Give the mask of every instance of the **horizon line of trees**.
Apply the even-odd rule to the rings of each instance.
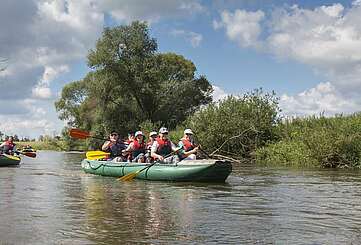
[[[36,138],[27,137],[27,136],[22,137],[17,135],[18,134],[10,135],[5,133],[1,131],[0,132],[0,141],[4,141],[8,139],[11,135],[12,136],[14,141],[17,142],[26,142],[45,141],[49,141],[58,140],[62,140],[62,137],[58,135],[54,136],[48,135],[40,135]]]
[[[340,115],[330,118],[313,116],[288,120],[282,120],[278,96],[273,92],[265,92],[261,89],[256,89],[236,97],[230,96],[218,102],[212,102],[212,86],[204,75],[198,75],[196,67],[193,62],[178,54],[158,52],[156,39],[150,37],[147,23],[136,21],[128,25],[105,28],[94,49],[88,53],[88,65],[91,70],[83,79],[71,82],[64,86],[60,98],[55,104],[60,119],[68,121],[68,126],[63,129],[62,136],[68,150],[78,147],[88,149],[99,148],[102,142],[91,139],[79,141],[69,138],[67,128],[74,127],[89,131],[94,135],[104,137],[112,130],[117,130],[123,137],[129,132],[139,130],[148,131],[157,131],[162,126],[169,127],[171,139],[176,142],[181,136],[184,128],[190,128],[195,132],[194,137],[211,158],[228,159],[235,162],[257,163],[293,166],[304,166],[338,168],[361,168],[361,113],[345,116]]]

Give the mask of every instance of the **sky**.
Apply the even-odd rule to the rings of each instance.
[[[266,91],[275,91],[280,101],[283,116],[304,116],[322,113],[329,116],[341,113],[348,114],[359,111],[361,106],[361,0],[349,1],[334,1],[306,0],[302,1],[262,0],[216,0],[212,1],[192,0],[96,0],[0,0],[0,70],[4,69],[0,74],[0,132],[34,138],[44,134],[51,135],[59,134],[65,123],[59,120],[53,103],[58,100],[63,86],[70,82],[82,79],[89,70],[87,66],[87,55],[101,36],[104,27],[109,27],[128,24],[135,20],[148,21],[151,36],[157,39],[159,52],[175,52],[194,62],[198,75],[205,75],[214,87],[214,101],[229,95],[238,95],[261,87]]]

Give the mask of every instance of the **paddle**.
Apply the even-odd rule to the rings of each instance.
[[[147,169],[148,169],[157,163],[161,161],[158,160],[154,162],[147,166],[142,169],[136,171],[132,173],[130,173],[119,178],[119,180],[126,181],[130,181],[134,179],[138,174]],[[178,148],[178,149],[169,154],[165,156],[164,155],[164,159],[174,154],[180,150],[182,148]]]
[[[211,159],[211,156],[205,151],[204,151],[199,143],[199,139],[196,133],[193,132],[193,134],[197,139],[198,143],[197,141],[198,144],[196,144],[199,148],[198,149],[210,159]]]
[[[110,156],[110,153],[102,151],[88,151],[86,154],[86,158],[90,160],[95,160],[107,158]]]
[[[69,130],[69,135],[74,138],[78,139],[82,139],[93,138],[101,140],[106,140],[106,141],[109,139],[99,138],[101,137],[92,136],[89,132],[74,128]]]

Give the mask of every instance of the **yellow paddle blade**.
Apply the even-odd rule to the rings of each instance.
[[[139,169],[138,171],[125,175],[119,178],[119,180],[124,181],[132,181],[136,176],[139,172]]]
[[[5,156],[10,159],[14,160],[18,160],[17,161],[21,159],[18,157],[6,154],[2,154]]]
[[[93,157],[88,157],[85,159],[90,160],[100,160],[108,158],[105,156],[91,156]]]
[[[101,151],[88,151],[86,154],[86,158],[90,160],[94,160],[101,159],[109,157],[110,153],[105,152]]]

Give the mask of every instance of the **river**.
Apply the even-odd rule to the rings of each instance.
[[[121,182],[115,178],[96,176],[83,173],[80,167],[80,162],[84,155],[77,153],[64,153],[40,151],[36,159],[23,158],[20,167],[0,168],[0,244],[125,244],[133,243],[156,244],[361,244],[361,172],[341,170],[302,170],[245,166],[236,166],[225,184],[180,183],[143,181]]]

